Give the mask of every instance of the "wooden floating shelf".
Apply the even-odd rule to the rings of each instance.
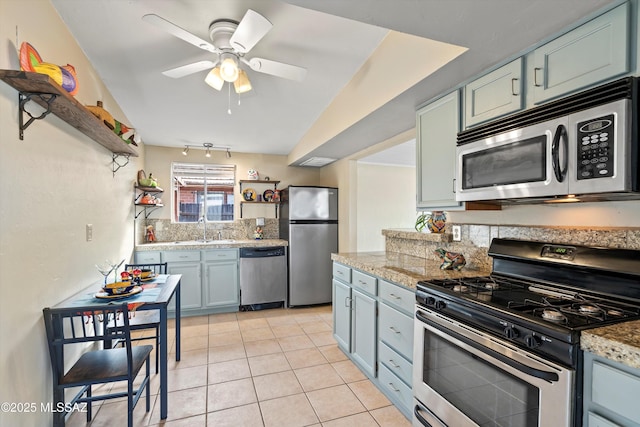
[[[0,79],[23,94],[52,94],[57,96],[48,106],[46,101],[36,96],[31,99],[46,109],[50,107],[52,113],[112,152],[119,155],[138,157],[137,151],[111,130],[70,94],[54,81],[48,75],[37,73],[14,70],[0,70]]]

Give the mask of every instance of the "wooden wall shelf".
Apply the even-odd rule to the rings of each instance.
[[[31,99],[63,120],[115,154],[120,155],[138,157],[137,151],[111,130],[71,95],[48,76],[44,74],[12,70],[0,70],[0,79],[20,92],[21,102],[23,97],[35,94],[42,94],[46,97],[30,96]],[[28,126],[30,122],[25,126],[21,126],[20,133]],[[46,95],[55,95],[52,100],[50,96],[47,102]]]

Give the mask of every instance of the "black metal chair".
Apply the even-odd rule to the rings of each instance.
[[[130,328],[131,331],[139,331],[149,329],[155,329],[155,336],[137,337],[130,339],[133,341],[155,339],[156,343],[155,372],[158,373],[159,369],[159,358],[158,354],[159,348],[159,340],[160,314],[158,310],[140,310],[133,313],[129,320]],[[135,269],[148,269],[152,271],[154,275],[167,273],[167,263],[153,263],[149,264],[125,264],[124,270],[129,271]],[[120,324],[109,323],[108,327],[109,331],[120,326]],[[118,340],[114,340],[114,347],[122,342]]]
[[[126,397],[128,408],[128,426],[133,427],[133,410],[146,388],[146,412],[150,411],[150,392],[149,388],[150,370],[149,361],[153,345],[132,346],[128,319],[129,313],[127,303],[98,307],[94,306],[66,308],[44,308],[43,313],[53,374],[53,404],[55,409],[53,422],[53,426],[64,426],[67,412],[79,404],[86,403],[87,422],[91,421],[92,414],[91,405],[94,401]],[[127,391],[93,395],[91,386],[127,380]],[[90,344],[96,347],[112,339],[120,339],[125,345],[121,348],[110,348],[86,351]],[[105,325],[115,318],[121,319],[122,327],[105,335]],[[142,381],[134,390],[134,381],[146,361],[146,371]],[[65,389],[81,387],[69,402],[65,402]],[[64,368],[70,364],[65,356],[81,354],[68,370]],[[60,407],[68,411],[57,411]]]

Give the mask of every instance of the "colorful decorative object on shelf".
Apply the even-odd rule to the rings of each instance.
[[[466,264],[466,260],[463,254],[459,253],[446,251],[445,249],[439,248],[434,251],[435,254],[439,256],[442,262],[440,269],[445,270],[461,270]]]
[[[254,236],[256,240],[262,240],[263,238],[263,231],[262,227],[258,226],[257,226],[255,230]]]
[[[243,190],[242,194],[245,201],[254,201],[256,200],[256,196],[257,194],[255,190],[251,188],[247,188]]]
[[[117,135],[121,137],[127,143],[137,146],[137,141],[139,141],[138,135],[135,133],[135,129],[129,127],[114,118],[108,111],[104,109],[102,101],[97,101],[97,106],[92,106],[86,105],[85,107],[95,116],[102,121],[110,129]]]
[[[249,169],[247,173],[248,175],[248,179],[251,180],[257,180],[259,179],[259,175],[257,171],[254,169]]]
[[[152,187],[154,188],[158,186],[157,180],[153,177],[151,173],[149,174],[149,178],[146,177],[146,174],[144,170],[139,170],[137,176],[138,185],[144,187]]]
[[[78,82],[75,69],[72,65],[68,64],[64,66],[59,66],[54,64],[43,62],[35,47],[24,41],[21,45],[19,55],[21,70],[43,74],[47,75],[52,78],[55,82],[72,95],[76,95],[78,88]]]

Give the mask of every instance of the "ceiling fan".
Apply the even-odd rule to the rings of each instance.
[[[269,32],[273,25],[262,15],[249,8],[240,22],[229,19],[219,19],[212,22],[209,27],[210,43],[155,14],[148,14],[143,16],[143,20],[197,47],[216,54],[217,58],[213,61],[206,60],[189,64],[168,70],[161,73],[169,77],[180,78],[204,70],[211,69],[204,81],[217,90],[221,90],[225,82],[233,83],[236,93],[243,93],[251,90],[251,84],[245,71],[240,68],[240,63],[246,64],[254,71],[288,79],[299,81],[303,80],[307,69],[297,66],[262,58],[245,58],[246,54]]]

